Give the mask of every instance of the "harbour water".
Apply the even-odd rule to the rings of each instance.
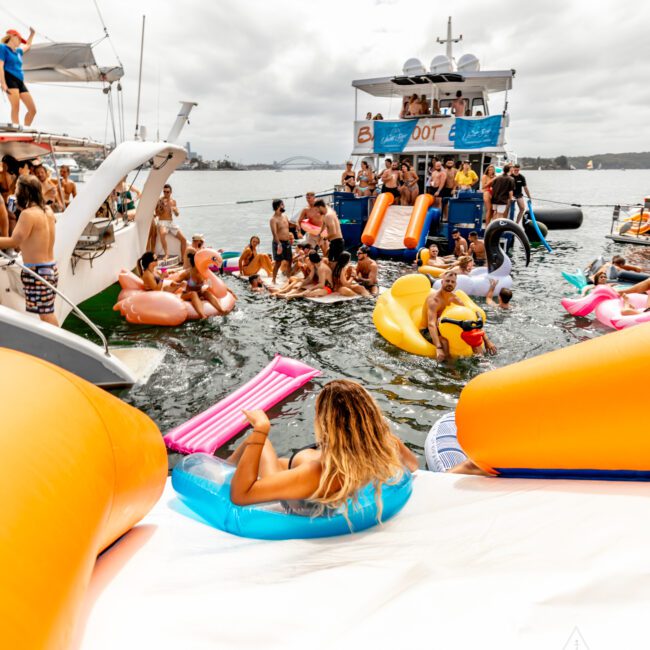
[[[583,227],[573,231],[552,231],[549,237],[554,253],[534,248],[530,266],[525,268],[522,250],[514,246],[514,308],[506,313],[488,312],[487,332],[498,348],[497,357],[467,359],[441,365],[428,358],[415,357],[394,347],[379,336],[372,323],[373,300],[359,300],[326,306],[304,301],[287,302],[249,293],[244,283],[232,277],[226,280],[239,297],[238,308],[226,318],[190,323],[177,328],[130,326],[111,310],[106,294],[100,309],[96,300],[89,307],[92,318],[102,326],[112,345],[127,343],[158,346],[166,352],[161,366],[148,382],[121,393],[119,397],[148,413],[165,432],[213,404],[260,371],[276,353],[298,358],[321,370],[322,376],[270,412],[273,425],[271,439],[282,454],[312,441],[313,403],[321,385],[334,378],[348,378],[361,382],[377,398],[394,431],[422,458],[423,443],[430,426],[444,411],[453,410],[463,385],[479,373],[606,333],[605,328],[589,319],[575,319],[564,312],[559,300],[575,292],[561,277],[561,270],[573,270],[601,254],[640,255],[641,247],[615,245],[604,237],[609,231],[612,207],[585,207]],[[297,195],[330,188],[340,180],[340,171],[254,171],[248,172],[178,172],[170,179],[182,214],[178,222],[188,238],[195,232],[201,232],[212,247],[240,251],[254,233],[261,237],[263,250],[270,251],[268,221],[272,213],[270,202],[185,209],[181,206]],[[650,171],[644,170],[604,171],[525,171],[532,196],[560,202],[603,205],[640,202],[650,187]],[[398,277],[413,270],[404,264],[380,262],[380,285],[389,286]],[[285,199],[289,215],[303,207],[304,199]],[[70,317],[65,326],[85,335],[84,329]],[[498,417],[485,404],[485,418]],[[540,411],[545,408],[540,394]]]

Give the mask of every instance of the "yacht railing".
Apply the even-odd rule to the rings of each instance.
[[[68,298],[52,284],[28,267],[19,262],[18,260],[2,251],[0,251],[0,256],[8,261],[10,265],[14,264],[46,286],[53,291],[70,306],[73,312],[98,336],[102,343],[106,355],[111,356],[109,351],[108,342],[102,331]]]

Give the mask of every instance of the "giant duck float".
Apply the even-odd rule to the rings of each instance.
[[[411,274],[399,278],[390,289],[379,296],[373,314],[373,321],[379,333],[392,344],[412,354],[431,357],[436,357],[436,347],[421,334],[428,327],[423,307],[426,299],[431,291],[431,283],[426,276],[419,274]],[[468,357],[474,354],[473,348],[477,348],[483,345],[483,326],[486,319],[485,312],[477,305],[461,290],[456,290],[455,294],[461,299],[464,305],[451,305],[445,309],[441,315],[439,329],[440,333],[449,343],[451,357]]]
[[[470,295],[477,296],[486,296],[490,288],[490,280],[497,280],[494,292],[495,296],[503,289],[510,289],[513,283],[511,275],[512,262],[500,245],[500,238],[506,233],[511,233],[518,238],[524,247],[526,256],[526,266],[530,261],[530,253],[531,249],[529,240],[523,228],[513,221],[506,219],[500,219],[491,222],[485,230],[484,241],[487,258],[487,267],[474,268],[469,275],[458,275],[457,282],[457,288]],[[435,289],[440,289],[440,280],[433,285]],[[429,267],[420,267],[420,272],[425,272]]]
[[[165,291],[145,291],[143,281],[131,271],[121,271],[119,280],[122,290],[113,309],[120,312],[130,323],[151,325],[176,326],[188,320],[196,320],[200,317],[190,302],[184,300],[177,294]],[[211,249],[204,249],[195,254],[195,265],[198,271],[209,284],[209,290],[216,296],[223,311],[228,314],[234,308],[236,299],[228,290],[224,282],[216,276],[212,269],[222,266],[222,259],[219,253]],[[203,301],[204,312],[209,317],[217,316],[218,312],[209,302]]]
[[[561,302],[562,306],[573,316],[584,317],[594,312],[597,320],[606,326],[619,330],[646,322],[650,322],[650,312],[646,311],[648,303],[648,295],[633,293],[628,295],[630,307],[639,313],[623,315],[622,312],[625,308],[623,299],[614,289],[607,285],[600,285],[592,290],[587,296],[579,299],[564,298]]]

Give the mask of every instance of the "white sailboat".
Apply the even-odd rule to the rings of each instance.
[[[590,160],[587,162],[586,169],[589,170],[593,170],[594,168],[593,162],[594,161]]]
[[[77,196],[58,217],[54,252],[59,271],[58,294],[55,303],[55,314],[61,323],[79,303],[101,292],[116,282],[121,269],[132,269],[145,249],[156,203],[168,178],[186,159],[186,150],[175,143],[195,103],[184,101],[167,141],[150,142],[137,139],[121,142],[105,159],[89,181],[79,188]],[[21,274],[21,255],[12,258],[0,257],[0,345],[29,353],[54,362],[99,385],[108,386],[128,386],[135,383],[135,375],[107,346],[101,347],[71,333],[42,322],[33,314],[26,313]],[[72,44],[53,44],[31,48],[39,56],[26,58],[25,70],[28,81],[41,80],[54,81],[80,79],[112,84],[122,76],[121,68],[100,68],[95,62],[91,47]],[[83,152],[105,151],[105,145],[86,138],[69,137],[6,125],[0,128],[0,157],[9,154],[19,161],[49,157],[56,168],[57,156]],[[144,176],[139,182],[142,191],[134,221],[127,221],[111,209],[111,194],[120,181],[133,171]],[[44,50],[49,50],[51,57],[45,57]]]

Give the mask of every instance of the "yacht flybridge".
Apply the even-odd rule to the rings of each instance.
[[[55,256],[60,271],[55,311],[62,323],[76,305],[101,292],[116,282],[121,269],[132,269],[145,249],[156,203],[169,176],[186,158],[185,149],[171,142],[151,142],[135,140],[121,143],[109,154],[87,183],[79,186],[77,196],[57,218]],[[132,372],[112,354],[74,335],[43,323],[34,315],[25,313],[25,302],[21,278],[21,258],[18,254],[14,259],[0,258],[0,344],[51,360],[100,385],[111,386],[132,385],[135,380]],[[90,140],[6,126],[0,129],[0,157],[8,154],[20,161],[51,156],[53,167],[57,165],[57,155],[104,150],[104,145]],[[133,222],[114,213],[110,198],[116,186],[134,170],[142,192]],[[185,101],[170,135],[176,137],[187,120],[194,103]]]

